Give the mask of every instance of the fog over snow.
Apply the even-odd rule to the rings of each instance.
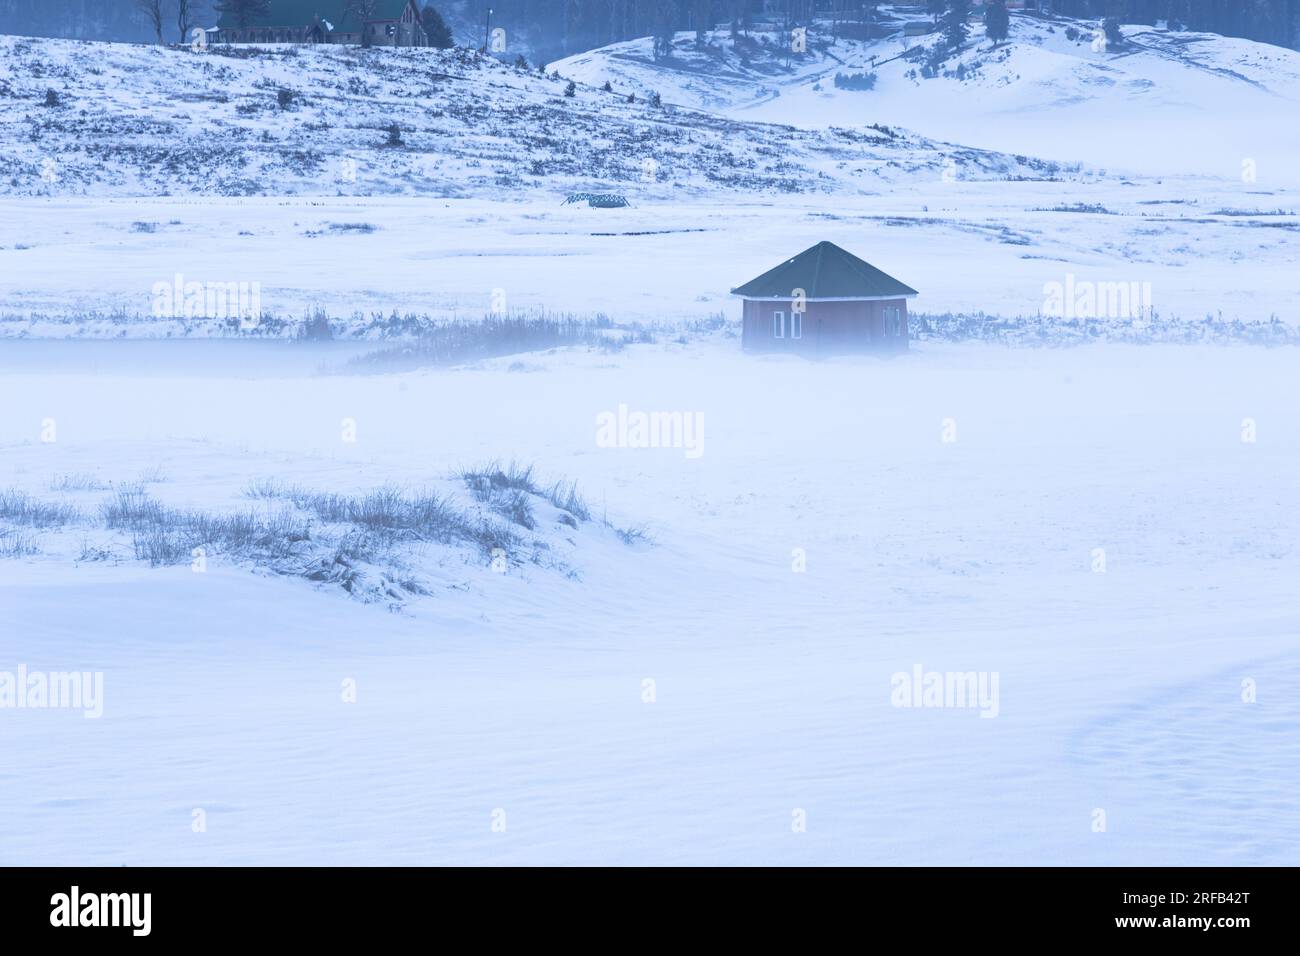
[[[0,36],[0,752],[0,864],[925,864],[1300,864],[1300,568],[1297,262],[1300,53],[1247,40],[1123,24],[1124,43],[1095,49],[1096,22],[1014,16],[1009,41],[995,47],[972,20],[969,46],[942,58],[942,34],[901,39],[816,41],[793,57],[770,26],[739,47],[725,26],[656,60],[650,37],[583,52],[539,70],[467,50],[155,46]],[[811,355],[742,349],[740,285],[825,240],[912,286],[906,351]],[[834,79],[871,72],[871,90]]]

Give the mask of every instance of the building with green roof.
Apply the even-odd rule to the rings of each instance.
[[[731,291],[743,299],[742,347],[752,351],[788,351],[824,355],[861,351],[905,351],[908,341],[907,299],[917,296],[919,292],[831,242],[822,241]]]
[[[225,43],[366,43],[375,46],[423,46],[428,43],[422,26],[420,6],[416,0],[376,0],[371,15],[362,22],[348,12],[346,0],[271,0],[265,13],[252,16],[243,21],[233,10],[222,11],[216,26],[214,42]]]

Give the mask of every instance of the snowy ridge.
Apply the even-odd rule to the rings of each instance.
[[[507,65],[466,50],[364,50],[340,47],[213,48],[206,53],[133,45],[0,37],[0,192],[12,195],[351,195],[512,196],[524,191],[622,188],[641,198],[703,192],[862,191],[955,166],[971,179],[1050,176],[1053,164],[940,144],[902,130],[882,127],[809,131],[724,118],[670,105],[652,106],[640,95],[582,87],[566,96],[567,79]]]
[[[678,34],[672,57],[655,62],[648,39],[617,44],[557,61],[555,68],[584,82],[660,90],[665,99],[738,117],[794,124],[806,128],[868,122],[905,125],[929,136],[985,147],[1161,174],[1192,171],[1238,176],[1242,159],[1252,158],[1275,175],[1299,176],[1291,159],[1300,149],[1300,134],[1278,117],[1294,114],[1300,103],[1300,53],[1275,46],[1206,33],[1175,32],[1125,25],[1123,45],[1095,49],[1099,22],[1012,13],[1010,41],[995,48],[973,20],[968,45],[958,54],[935,57],[939,36],[905,38],[889,26],[894,8],[882,5],[887,36],[870,40],[833,38],[830,23],[813,24],[804,54],[790,55],[784,35],[754,30],[747,36],[717,30],[700,50],[692,34]],[[869,92],[835,88],[833,77],[837,73],[875,72],[877,85]],[[933,59],[935,76],[927,80],[923,67]]]

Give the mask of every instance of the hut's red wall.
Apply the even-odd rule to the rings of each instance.
[[[747,351],[794,352],[830,355],[842,353],[879,350],[906,350],[908,341],[907,300],[901,299],[874,301],[857,300],[806,302],[802,320],[802,337],[791,337],[791,302],[746,300],[743,304],[742,345]],[[899,330],[897,335],[885,335],[885,308],[899,309]],[[784,315],[784,338],[776,338],[774,334],[776,311]]]

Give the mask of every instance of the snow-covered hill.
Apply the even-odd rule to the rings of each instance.
[[[495,864],[1292,865],[1300,864],[1300,547],[1300,440],[1294,343],[1299,339],[1300,193],[1277,170],[1294,175],[1295,55],[1237,41],[1130,30],[1125,49],[1094,53],[1081,28],[1021,19],[1007,48],[980,39],[948,62],[893,59],[901,40],[819,43],[788,63],[775,41],[719,41],[654,64],[647,45],[627,44],[562,63],[559,78],[459,51],[272,48],[198,52],[0,37],[0,640],[1,865]],[[823,240],[840,245],[914,288],[907,353],[820,357],[742,351],[734,287]],[[97,707],[31,705],[21,673],[93,675]],[[632,205],[565,203],[578,190],[625,192]],[[931,680],[965,687],[968,674],[981,698],[931,699]],[[875,88],[849,91],[834,73],[876,73]]]
[[[1123,26],[1124,44],[1100,47],[1098,22],[1013,14],[1009,42],[994,47],[973,19],[970,42],[960,54],[936,60],[937,76],[925,77],[939,37],[904,37],[899,29],[875,40],[832,38],[830,24],[813,25],[804,54],[791,54],[785,34],[753,31],[748,36],[716,31],[702,50],[692,34],[679,34],[671,57],[655,62],[649,38],[618,44],[559,61],[554,68],[587,83],[659,90],[666,100],[711,109],[728,116],[794,124],[807,129],[874,122],[903,125],[933,137],[995,149],[1160,175],[1191,172],[1235,178],[1249,172],[1261,182],[1294,182],[1300,178],[1300,126],[1283,118],[1295,116],[1300,105],[1300,53],[1247,40],[1134,26]],[[864,91],[836,88],[835,73],[875,73],[875,88]]]
[[[500,63],[466,50],[364,50],[341,47],[214,48],[205,53],[132,45],[0,37],[0,193],[15,195],[362,195],[507,196],[525,190],[617,189],[660,196],[722,191],[762,192],[869,191],[908,177],[936,178],[944,167],[959,166],[965,178],[1039,178],[1052,174],[1051,164],[939,144],[899,129],[862,127],[811,131],[730,119],[591,87],[568,88],[568,79]]]

